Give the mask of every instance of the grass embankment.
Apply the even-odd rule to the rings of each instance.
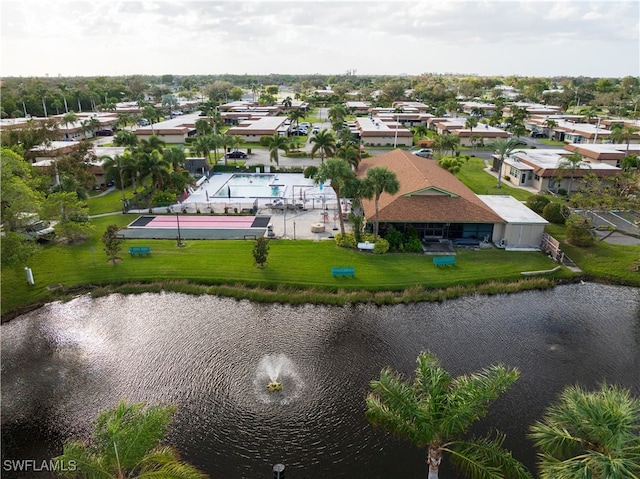
[[[587,248],[580,248],[566,243],[566,230],[564,226],[554,225],[549,225],[546,230],[555,238],[561,242],[561,247],[568,257],[578,265],[587,277],[620,284],[635,286],[640,286],[640,245],[616,245],[607,243],[603,241],[597,241],[594,246]]]
[[[458,251],[457,266],[436,268],[430,257],[422,254],[397,254],[375,255],[337,247],[333,241],[289,240],[271,240],[267,268],[256,268],[252,255],[253,241],[230,240],[210,241],[188,241],[185,247],[177,247],[174,240],[126,240],[120,255],[123,261],[115,265],[108,263],[100,238],[107,225],[113,223],[123,226],[134,219],[135,215],[117,215],[93,219],[97,232],[86,242],[77,246],[55,245],[44,247],[30,262],[36,284],[28,287],[22,270],[4,270],[2,280],[2,310],[3,316],[26,305],[42,303],[74,292],[127,283],[139,283],[122,291],[165,290],[220,294],[266,301],[343,303],[350,301],[371,301],[379,303],[406,302],[460,296],[464,291],[495,293],[514,291],[513,286],[485,285],[489,283],[521,282],[519,287],[524,289],[550,286],[549,280],[539,278],[523,282],[520,272],[551,269],[555,264],[543,254],[532,252],[508,252],[496,249],[476,251],[463,249]],[[331,266],[355,266],[356,278],[333,278],[330,273]],[[152,247],[151,257],[128,257],[128,246],[144,245]],[[553,278],[568,277],[572,274],[566,270],[554,274]],[[437,290],[452,288],[447,294]],[[59,290],[50,290],[57,285],[63,285]],[[106,292],[118,290],[110,286]]]

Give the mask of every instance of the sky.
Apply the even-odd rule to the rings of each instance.
[[[448,73],[487,76],[576,76],[609,77],[640,76],[640,1],[534,0],[414,0],[289,1],[129,0],[1,0],[0,5],[0,76],[112,76],[142,74],[297,74],[416,75],[424,73]]]

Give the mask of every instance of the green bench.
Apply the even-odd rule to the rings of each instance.
[[[455,266],[456,262],[454,256],[434,256],[433,259],[433,264],[436,266],[442,266],[451,265]]]
[[[129,254],[132,256],[140,256],[145,255],[149,256],[151,252],[151,248],[147,246],[133,246],[129,248]]]
[[[332,276],[336,277],[337,276],[349,276],[354,277],[355,275],[355,268],[353,267],[333,267],[332,266],[331,271]]]

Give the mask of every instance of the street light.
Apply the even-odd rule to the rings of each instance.
[[[180,226],[179,221],[179,213],[176,212],[177,228],[178,233],[177,242],[177,246],[179,247],[184,246],[184,245],[181,240]]]
[[[398,131],[399,123],[398,116],[396,113],[396,125],[394,141],[394,150],[397,146]]]

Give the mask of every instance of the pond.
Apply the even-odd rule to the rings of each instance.
[[[274,463],[285,464],[287,478],[373,478],[426,476],[424,452],[369,425],[363,416],[368,385],[386,365],[412,377],[416,356],[425,349],[436,354],[446,369],[458,376],[498,362],[520,369],[521,377],[510,391],[493,404],[490,415],[474,429],[480,435],[493,425],[507,434],[507,445],[529,468],[534,468],[535,454],[525,436],[528,428],[565,385],[576,383],[592,388],[604,380],[640,391],[640,299],[637,289],[593,284],[560,285],[552,290],[489,297],[475,296],[442,303],[423,303],[395,306],[351,305],[347,307],[271,305],[214,297],[171,294],[114,295],[94,300],[84,296],[64,304],[54,303],[2,325],[2,459],[37,459],[59,454],[64,440],[88,433],[96,414],[122,400],[172,403],[179,407],[169,439],[186,459],[214,477],[246,478],[269,477]],[[270,393],[265,387],[275,373],[283,386],[282,392]]]

